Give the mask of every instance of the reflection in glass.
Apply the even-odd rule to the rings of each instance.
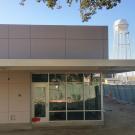
[[[84,119],[83,116],[83,112],[67,112],[67,119],[70,120],[83,120]]]
[[[83,83],[71,82],[72,83],[67,83],[67,110],[83,110]]]
[[[83,82],[83,74],[77,74],[79,73],[75,74],[68,74],[67,77],[67,82]]]
[[[50,119],[49,117],[50,121],[61,120],[66,120],[66,112],[51,112],[49,113]]]
[[[32,74],[32,82],[48,82],[48,74]]]
[[[98,73],[81,74],[81,73],[74,73],[70,74],[49,74],[49,78],[47,74],[33,74],[32,77],[32,81],[35,82],[48,82],[48,77],[49,79],[49,117],[51,121],[60,120],[66,120],[66,116],[68,120],[83,120],[85,116],[86,121],[87,120],[100,120],[101,118],[101,112],[95,111],[97,110],[101,110],[101,99],[100,78],[100,74]],[[35,94],[33,99],[34,105],[34,109],[33,116],[38,117],[46,117],[46,97],[45,88],[36,87],[34,91]],[[93,111],[89,111],[87,110],[95,110]]]
[[[36,103],[34,106],[35,110],[34,114],[35,113],[34,117],[46,117],[46,111],[45,104],[43,103]]]
[[[61,110],[66,110],[66,90],[65,75],[63,74],[50,74],[49,81],[50,79],[49,88],[49,101],[50,111]]]
[[[100,74],[95,74],[91,73],[93,74],[85,74],[84,81],[84,88],[85,92],[84,90],[85,104],[85,110],[100,110],[101,108],[101,98],[100,83]]]
[[[49,77],[49,82],[65,82],[66,80],[66,74],[50,74]]]
[[[85,120],[101,120],[101,112],[95,111],[90,112],[86,111],[85,114]]]
[[[34,117],[46,117],[46,106],[45,108],[46,101],[46,97],[45,88],[43,87],[37,87],[35,89],[34,87],[33,96],[34,112]]]
[[[67,110],[83,110],[83,74],[68,74],[67,77]]]

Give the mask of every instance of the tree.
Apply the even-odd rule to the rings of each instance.
[[[70,7],[74,1],[79,3],[80,5],[80,14],[83,22],[88,21],[91,17],[91,16],[95,14],[97,10],[104,8],[109,9],[111,9],[116,6],[122,1],[120,0],[65,0]],[[35,0],[38,2],[44,2],[42,3],[46,4],[46,6],[52,9],[56,8],[59,9],[63,7],[57,3],[59,3],[60,2],[64,0]],[[20,4],[23,5],[25,4],[23,3],[27,0],[21,0]]]

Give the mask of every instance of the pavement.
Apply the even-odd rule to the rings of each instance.
[[[15,130],[7,131],[9,130],[0,131],[0,135],[135,135],[135,105],[123,104],[113,100],[112,99],[104,98],[105,118],[105,125],[103,126],[71,126],[53,127],[36,127],[32,129],[28,130]]]

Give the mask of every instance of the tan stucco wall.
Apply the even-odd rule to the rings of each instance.
[[[5,71],[0,71],[0,123],[29,123],[30,121],[30,75],[27,71],[23,72],[24,71],[9,71],[11,72]]]

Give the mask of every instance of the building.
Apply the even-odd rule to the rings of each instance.
[[[9,123],[9,124],[18,123],[27,123],[31,124],[38,123],[50,123],[75,124],[81,123],[88,124],[103,124],[104,120],[103,109],[103,98],[101,80],[102,73],[110,73],[133,70],[135,66],[135,62],[132,60],[108,60],[108,31],[106,26],[59,26],[17,25],[0,25],[0,124]]]

